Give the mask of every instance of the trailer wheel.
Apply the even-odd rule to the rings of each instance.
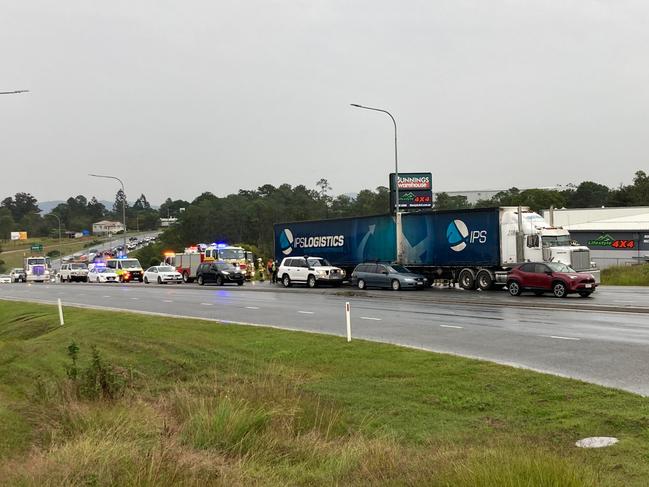
[[[477,286],[479,289],[484,291],[492,289],[494,280],[490,272],[486,270],[481,270],[477,276]]]
[[[476,283],[475,275],[473,270],[466,268],[460,272],[458,280],[461,287],[466,290],[474,290]]]

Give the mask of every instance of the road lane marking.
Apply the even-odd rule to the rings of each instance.
[[[173,303],[173,301],[171,300],[166,299],[164,300],[163,301],[163,302],[168,303]]]
[[[131,300],[139,300],[139,298],[135,297],[131,297]]]
[[[543,337],[566,340],[579,341],[580,339],[581,338],[572,337],[556,336],[552,335],[548,336],[540,335]]]
[[[252,306],[247,306],[244,308],[249,309],[257,310],[261,308],[258,307]]]
[[[310,311],[305,311],[299,310],[298,313],[305,314],[314,314],[314,312]]]
[[[109,295],[104,295],[103,298],[111,298],[111,296]]]
[[[463,329],[463,327],[462,326],[448,325],[439,325],[440,327],[456,329]]]
[[[365,320],[381,321],[383,319],[372,317],[367,317],[363,316],[359,318]]]
[[[206,306],[211,306],[214,304],[210,303],[200,303],[201,305]]]

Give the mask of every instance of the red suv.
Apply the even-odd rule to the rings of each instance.
[[[526,263],[513,268],[508,275],[507,287],[512,296],[518,296],[525,290],[529,290],[538,295],[551,291],[555,297],[565,297],[571,293],[577,293],[584,298],[590,296],[595,290],[597,285],[593,276],[587,273],[578,273],[570,267],[562,263],[554,262],[545,262],[541,263]]]

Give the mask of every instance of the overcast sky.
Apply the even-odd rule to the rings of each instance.
[[[32,93],[0,96],[0,197],[26,190],[41,200],[60,199],[79,193],[112,200],[116,189],[114,182],[87,177],[89,171],[123,176],[130,201],[143,192],[155,204],[167,197],[190,199],[207,190],[219,196],[268,183],[313,186],[319,178],[328,178],[335,195],[388,184],[388,173],[394,169],[392,127],[387,115],[351,108],[349,102],[384,107],[396,115],[399,131],[400,171],[432,171],[436,191],[546,186],[592,180],[615,186],[630,181],[636,169],[648,169],[649,114],[649,3],[645,0],[539,0],[357,1],[281,0],[183,1],[0,0],[0,90],[29,89]]]

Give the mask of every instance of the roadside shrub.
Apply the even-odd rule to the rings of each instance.
[[[104,361],[96,347],[92,346],[92,355],[90,364],[84,369],[80,370],[78,364],[78,358],[79,348],[74,341],[68,346],[67,353],[71,360],[71,364],[66,365],[66,374],[69,380],[74,384],[77,397],[90,400],[113,400],[122,396],[125,390],[127,384],[127,380],[124,374],[117,373],[115,367]]]
[[[649,284],[649,264],[639,264],[641,265],[625,266],[614,266],[602,270],[602,283],[609,285],[648,286]]]

